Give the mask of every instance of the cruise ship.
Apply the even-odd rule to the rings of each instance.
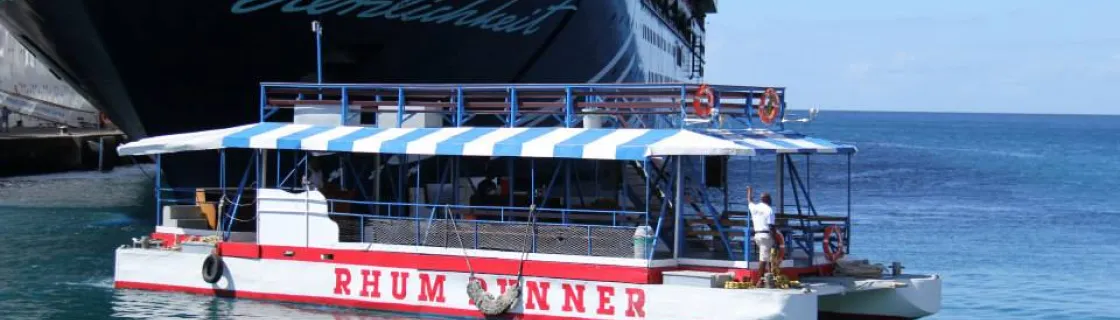
[[[139,138],[232,126],[256,121],[257,87],[261,81],[388,82],[415,83],[474,83],[485,82],[540,83],[699,82],[704,73],[705,16],[716,13],[716,0],[206,0],[115,1],[97,0],[52,1],[11,0],[0,2],[0,22],[56,76],[75,88],[130,137]],[[171,184],[198,176],[193,172],[169,172],[165,176]],[[317,47],[312,21],[322,23],[321,46]],[[321,48],[322,65],[317,62],[317,48]]]
[[[74,126],[90,126],[97,125],[97,117],[92,106],[80,95],[55,76],[29,51],[24,48],[10,32],[0,26],[0,106],[6,107],[13,112],[9,119],[9,127],[31,127],[54,126],[64,124]]]

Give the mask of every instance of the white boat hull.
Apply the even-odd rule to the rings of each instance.
[[[121,248],[116,253],[115,287],[122,288],[195,293],[246,298],[320,304],[414,313],[469,317],[482,317],[468,298],[466,288],[469,274],[464,273],[378,267],[346,264],[238,258],[224,258],[225,271],[216,285],[204,282],[201,269],[206,254],[150,249]],[[525,319],[636,319],[816,319],[817,295],[788,290],[734,290],[677,286],[629,284],[526,277],[522,281],[524,287],[522,299],[512,307],[511,313]],[[487,291],[495,295],[501,294],[503,286],[517,281],[515,276],[475,275],[487,284]],[[368,278],[373,283],[365,283],[363,278]]]
[[[383,267],[361,264],[225,257],[223,275],[216,284],[203,281],[201,267],[207,254],[155,249],[121,248],[116,251],[115,284],[116,288],[180,292],[244,298],[351,307],[411,313],[464,317],[482,317],[466,294],[469,273]],[[527,319],[818,319],[822,310],[825,319],[837,314],[914,318],[932,314],[940,304],[940,280],[935,278],[908,278],[909,287],[837,294],[835,288],[819,290],[776,290],[764,289],[740,290],[655,284],[640,284],[531,277],[521,279],[522,297],[510,310],[511,316]],[[518,279],[511,275],[476,274],[486,285],[487,291],[497,296]]]
[[[819,301],[819,307],[822,313],[829,315],[857,315],[872,316],[884,318],[899,318],[908,319],[924,317],[939,312],[941,305],[941,280],[939,276],[904,276],[884,279],[888,281],[894,281],[905,286],[895,288],[854,291],[848,291],[838,294],[822,295]]]

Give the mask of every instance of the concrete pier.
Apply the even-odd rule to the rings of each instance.
[[[78,170],[110,170],[120,162],[115,149],[125,138],[121,131],[86,128],[71,128],[65,129],[40,127],[24,128],[14,128],[9,132],[0,132],[0,176],[9,176],[47,173]],[[99,153],[100,146],[104,146],[105,153]]]

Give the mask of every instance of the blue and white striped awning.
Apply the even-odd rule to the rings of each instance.
[[[815,152],[840,152],[836,145],[819,140],[776,138],[734,140],[719,136],[716,131],[697,131],[674,129],[622,129],[473,127],[447,128],[384,128],[349,126],[319,126],[285,123],[258,123],[230,128],[149,138],[123,145],[118,148],[119,155],[143,155],[229,148],[299,150],[311,151],[422,155],[479,156],[498,156],[622,160],[639,160],[653,156],[688,155],[742,155],[746,156],[786,151],[791,145],[802,151],[817,145]]]
[[[284,123],[260,123],[231,128],[149,138],[119,146],[119,155],[140,155],[231,148],[301,150],[311,151],[422,155],[485,156],[501,156],[559,158],[637,160],[652,156],[681,155],[737,155],[751,153],[749,149],[731,142],[685,130],[667,129],[620,129],[471,127],[449,128],[383,128],[348,126],[320,126]]]
[[[855,146],[835,143],[827,140],[816,138],[793,132],[777,132],[769,130],[751,130],[747,129],[733,130],[708,129],[700,132],[708,136],[735,143],[741,146],[754,150],[753,155],[762,155],[782,153],[812,154],[817,153],[852,154],[858,150]]]

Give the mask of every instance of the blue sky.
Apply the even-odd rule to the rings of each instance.
[[[1024,113],[1120,114],[1120,1],[1090,0],[1081,1],[1041,0],[972,1],[944,0],[917,1],[883,0],[816,1],[798,0],[768,1],[721,0],[718,13],[709,17],[706,82],[716,83],[788,86],[791,109],[857,110],[940,111]]]

